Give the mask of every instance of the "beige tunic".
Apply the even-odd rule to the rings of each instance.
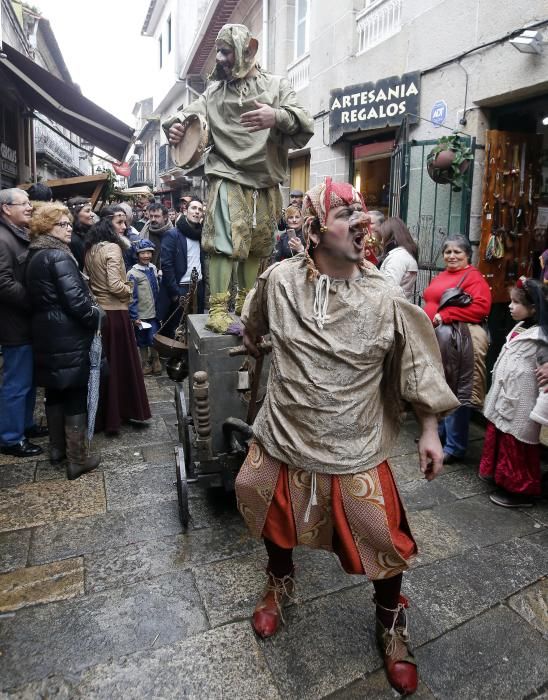
[[[293,467],[322,473],[343,474],[362,472],[379,464],[387,458],[396,439],[403,416],[405,401],[427,413],[443,416],[457,408],[459,403],[445,382],[438,345],[429,319],[421,309],[405,300],[400,290],[391,284],[372,265],[356,280],[331,280],[327,303],[327,317],[322,329],[314,318],[314,305],[319,283],[307,281],[304,254],[271,266],[258,280],[256,286],[248,296],[242,314],[242,321],[251,332],[260,335],[270,333],[273,345],[271,367],[266,398],[253,426],[254,434],[269,455]]]
[[[184,111],[172,117],[162,125],[166,133],[172,125],[193,113],[203,115],[208,123],[211,147],[205,161],[205,174],[233,181],[244,186],[260,189],[279,185],[287,175],[288,149],[305,147],[313,134],[313,121],[308,112],[298,105],[295,93],[286,79],[259,70],[258,75],[228,82],[215,80],[199,98],[186,107]],[[255,101],[269,105],[276,110],[276,127],[251,133],[239,122],[242,113],[257,109]]]

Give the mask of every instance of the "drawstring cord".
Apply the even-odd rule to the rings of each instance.
[[[376,603],[377,607],[387,612],[393,613],[393,620],[391,628],[387,632],[390,638],[390,640],[386,648],[386,654],[390,656],[394,655],[396,650],[397,641],[403,641],[406,645],[409,640],[409,636],[407,620],[407,615],[405,611],[406,607],[408,607],[407,603],[399,602],[396,609],[389,609],[379,604],[375,598],[373,598],[374,602]],[[400,615],[403,617],[403,624],[401,624]],[[400,624],[396,627],[399,620]]]
[[[314,306],[314,313],[313,317],[321,331],[322,330],[325,322],[330,319],[327,312],[329,298],[330,284],[330,279],[326,274],[321,274],[316,283]]]
[[[317,483],[316,472],[312,472],[311,479],[311,493],[307,508],[305,513],[304,520],[305,523],[308,523],[310,518],[311,510],[312,507],[318,505],[317,494]]]

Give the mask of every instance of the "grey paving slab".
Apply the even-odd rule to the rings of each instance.
[[[545,574],[548,563],[548,551],[535,542],[524,538],[516,539],[480,549],[474,548],[450,559],[412,570],[405,575],[405,589],[417,604],[424,618],[417,620],[415,640],[417,644],[421,644],[455,627],[537,580]]]
[[[402,697],[393,690],[387,681],[384,670],[378,670],[327,696],[325,700],[392,700]],[[417,700],[434,700],[434,696],[423,682],[419,682],[418,688],[413,698]]]
[[[29,564],[37,564],[103,550],[112,547],[119,547],[129,544],[158,538],[164,536],[178,534],[182,531],[176,502],[172,501],[130,511],[119,511],[41,527],[33,529],[29,557]]]
[[[469,497],[484,493],[489,493],[494,490],[493,486],[485,482],[478,478],[476,470],[469,467],[449,473],[440,475],[434,482],[442,486],[460,499]]]
[[[177,535],[100,551],[85,556],[86,591],[93,592],[151,578],[172,571],[187,569],[198,564],[204,564],[264,549],[262,542],[252,539],[243,524],[228,524],[222,528],[209,528],[193,531],[185,535]]]
[[[166,459],[172,459],[174,452],[174,445],[163,443],[155,443],[141,446],[141,451],[145,462],[150,465],[152,463],[161,463]]]
[[[470,498],[457,500],[452,503],[438,506],[433,509],[436,514],[472,544],[480,547],[503,541],[519,536],[535,532],[535,521],[524,513],[515,510],[498,507],[490,502],[487,494],[481,494]]]
[[[206,629],[207,623],[193,579],[190,572],[177,572],[150,581],[91,595],[81,599],[22,609],[12,618],[0,619],[0,636],[2,640],[2,654],[0,658],[0,676],[3,689],[40,679],[52,674],[66,674],[97,664],[112,657],[152,647],[154,640],[160,646],[183,639]]]
[[[548,640],[548,578],[544,578],[536,583],[522,590],[507,601],[508,605],[523,618],[543,635],[544,639]]]
[[[135,654],[97,666],[82,674],[80,681],[75,685],[82,697],[110,700],[114,698],[140,698],[214,700],[233,698],[240,700],[281,700],[274,681],[249,625],[241,623],[209,631],[182,642],[150,651]]]
[[[262,548],[250,556],[234,558],[194,568],[196,582],[212,626],[217,626],[234,620],[249,619],[255,606],[263,591],[266,581],[265,569],[267,560],[266,551]],[[297,549],[294,556],[297,584],[296,599],[299,603],[335,591],[357,585],[363,581],[363,577],[350,576],[343,571],[334,556],[327,552]]]
[[[320,598],[306,604],[293,606],[286,611],[287,624],[275,637],[261,643],[267,661],[283,697],[298,700],[321,698],[345,686],[367,673],[379,668],[382,664],[374,638],[374,608],[371,600],[372,588],[366,584],[351,589]]]
[[[416,651],[422,679],[437,697],[447,699],[470,700],[480,698],[524,698],[533,694],[548,681],[548,664],[539,661],[548,659],[548,643],[518,615],[504,606],[499,606],[472,620]]]
[[[237,523],[241,522],[241,516],[237,509],[235,496],[233,492],[227,493],[222,488],[210,489],[204,489],[196,484],[190,484],[189,489],[190,498],[189,500],[190,520],[191,528],[196,529],[207,527],[223,527],[225,523]]]
[[[429,509],[441,504],[448,504],[455,501],[455,495],[441,484],[439,479],[432,481],[428,481],[424,479],[409,481],[400,485],[399,490],[403,501],[407,510],[410,511]]]
[[[421,566],[452,557],[473,546],[468,539],[464,538],[455,528],[447,524],[439,512],[431,510],[408,512],[408,518],[412,533],[418,545],[418,553],[413,562],[413,567]]]
[[[170,401],[158,401],[150,403],[151,412],[153,416],[165,416],[174,415],[176,411],[174,399]]]
[[[6,488],[34,481],[34,476],[36,469],[36,462],[13,462],[15,463],[0,464],[0,488]]]
[[[20,530],[9,532],[0,533],[0,573],[2,573],[26,566],[29,552],[31,533],[31,529]]]
[[[420,471],[418,454],[415,450],[414,454],[396,456],[389,459],[389,462],[397,482],[399,486],[409,481],[424,480],[424,476]],[[444,469],[443,473],[446,474],[467,468],[463,464],[453,463],[454,464],[444,465]]]
[[[155,416],[142,425],[137,424],[123,425],[120,430],[119,434],[115,436],[108,436],[103,433],[99,433],[94,436],[93,445],[94,451],[100,451],[103,449],[112,449],[114,445],[118,449],[125,447],[140,447],[148,444],[152,442],[170,441],[169,435],[164,420],[162,416]]]
[[[544,498],[537,501],[533,507],[522,510],[525,514],[532,518],[536,521],[547,527],[548,527],[548,498]]]
[[[173,455],[172,470],[164,469],[150,468],[144,464],[137,468],[125,471],[118,470],[105,473],[105,486],[108,511],[128,510],[143,507],[147,507],[151,504],[177,499],[176,477],[175,470],[175,455]]]
[[[56,676],[52,676],[45,679],[29,683],[19,687],[7,693],[0,692],[0,700],[70,700],[81,697],[70,681]]]
[[[66,468],[64,464],[57,465],[53,465],[48,461],[39,462],[37,465],[35,475],[35,481],[64,480],[66,479]]]

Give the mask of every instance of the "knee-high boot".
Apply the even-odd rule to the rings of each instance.
[[[95,469],[100,463],[100,457],[96,457],[88,456],[87,431],[87,413],[70,416],[65,416],[65,423],[66,450],[68,461],[67,468],[67,478],[72,481],[85,473]]]
[[[46,405],[45,411],[49,433],[49,443],[50,463],[53,465],[60,465],[66,458],[65,432],[64,417],[63,409],[61,404]]]

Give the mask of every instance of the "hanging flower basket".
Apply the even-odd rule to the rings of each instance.
[[[437,144],[432,150],[427,157],[427,170],[429,175],[433,181],[439,184],[451,184],[454,192],[460,192],[465,185],[465,175],[470,165],[473,155],[472,151],[460,137],[456,133],[449,136],[444,136],[440,138]]]

